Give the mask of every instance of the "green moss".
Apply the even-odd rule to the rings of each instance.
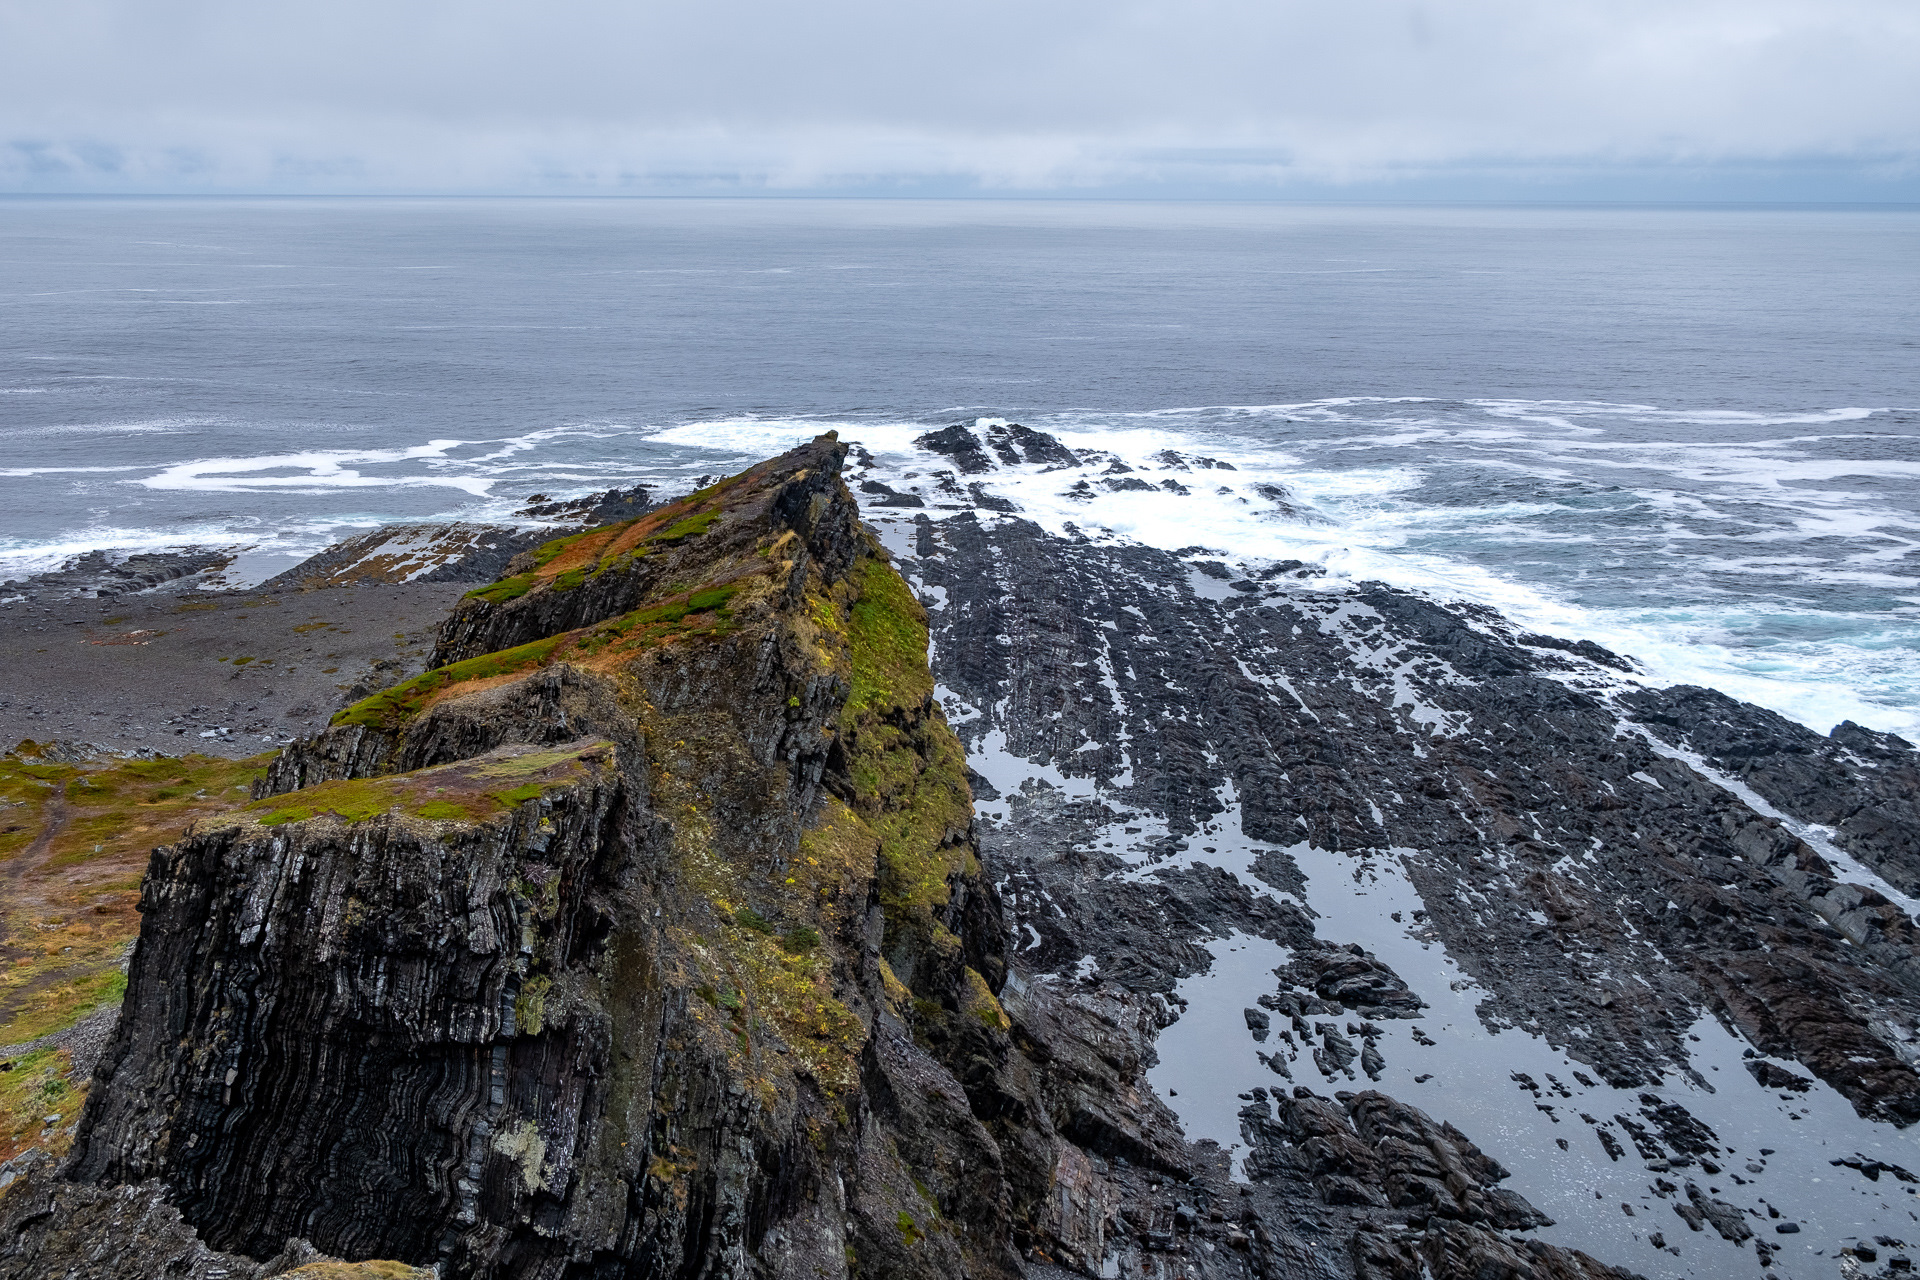
[[[845,709],[848,717],[885,704],[917,708],[933,692],[933,680],[928,665],[928,633],[924,612],[896,571],[875,559],[868,561],[861,579],[861,594],[851,608],[847,631],[852,667],[852,691]]]
[[[243,666],[253,662],[257,659],[251,656],[241,656],[232,659],[232,664],[236,666]]]
[[[505,578],[487,586],[466,593],[465,599],[478,599],[497,604],[516,599],[528,593],[538,580],[534,573],[524,573]]]
[[[451,685],[530,669],[540,666],[569,636],[563,634],[434,669],[372,696],[336,714],[330,722],[336,725],[365,725],[393,728],[418,712],[432,695]]]
[[[919,1229],[913,1217],[907,1212],[903,1210],[898,1213],[896,1222],[903,1244],[909,1247],[916,1245],[923,1237],[923,1233]]]
[[[821,936],[818,930],[810,926],[798,926],[788,931],[781,939],[782,950],[794,955],[801,955],[813,951],[820,945]]]
[[[556,576],[552,581],[552,588],[557,591],[569,591],[575,589],[584,584],[588,576],[589,570],[587,566],[578,566]]]
[[[773,925],[762,915],[752,908],[743,906],[734,913],[735,924],[759,933],[771,935],[775,932]]]
[[[716,509],[688,516],[678,521],[663,531],[648,538],[647,541],[664,545],[674,545],[687,539],[704,534],[722,513]]]
[[[263,825],[275,826],[330,814],[346,822],[357,822],[394,812],[435,820],[482,822],[542,795],[548,787],[562,785],[576,774],[582,751],[599,749],[592,744],[585,748],[556,749],[497,759],[485,759],[368,779],[327,781],[279,796],[253,801],[243,807]],[[529,889],[528,896],[539,898],[542,893]]]
[[[967,995],[966,1012],[990,1030],[1000,1032],[1010,1031],[1011,1024],[998,1000],[993,994],[984,977],[969,965],[964,973]]]
[[[263,814],[257,820],[266,827],[309,820],[326,813],[348,823],[360,822],[398,810],[436,820],[472,820],[496,809],[492,803],[483,801],[477,814],[472,799],[465,803],[442,799],[419,802],[410,783],[413,775],[390,775],[382,778],[324,782],[281,796],[253,802],[246,808]]]
[[[945,955],[953,950],[951,935],[940,927],[934,912],[950,899],[952,880],[967,869],[968,845],[957,837],[971,822],[971,795],[966,781],[964,752],[942,719],[920,714],[934,687],[928,666],[926,616],[897,573],[875,557],[858,570],[859,594],[845,613],[852,690],[840,721],[854,788],[853,807],[864,825],[878,838],[878,880],[889,949],[904,941],[912,949]]]
[[[950,895],[949,879],[962,868],[966,853],[964,845],[946,843],[949,833],[964,830],[971,818],[970,794],[964,776],[964,755],[944,723],[930,725],[924,745],[929,765],[900,791],[876,796],[877,808],[866,820],[880,838],[881,902],[892,918],[907,914],[924,916],[931,908],[944,904]]]
[[[523,984],[515,1000],[514,1009],[516,1026],[520,1033],[536,1035],[541,1032],[544,1022],[545,1000],[553,985],[552,980],[544,975],[534,975]]]
[[[635,562],[646,557],[647,550],[643,547],[627,551],[609,560],[603,559],[593,567],[592,576],[596,576],[610,572],[627,572]]]

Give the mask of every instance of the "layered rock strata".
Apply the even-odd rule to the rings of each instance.
[[[440,673],[352,707],[326,735],[288,752],[247,809],[154,855],[128,1010],[100,1068],[67,1176],[95,1186],[159,1185],[211,1248],[263,1259],[298,1237],[336,1255],[438,1263],[457,1275],[1013,1274],[1010,1205],[1001,1156],[956,1077],[1008,1054],[997,902],[979,878],[960,751],[931,702],[922,613],[858,521],[837,472],[841,447],[825,440],[650,516],[545,548],[502,588],[478,593],[450,626]]]
[[[1401,860],[1425,905],[1421,924],[1493,994],[1485,1018],[1548,1036],[1613,1085],[1630,1088],[1688,1068],[1688,1028],[1702,1011],[1725,1018],[1765,1051],[1797,1059],[1869,1115],[1904,1125],[1920,1118],[1920,930],[1874,887],[1851,882],[1793,830],[1675,752],[1668,740],[1727,762],[1756,790],[1814,821],[1832,821],[1860,859],[1898,884],[1907,877],[1911,782],[1920,754],[1897,739],[1843,726],[1829,739],[1702,690],[1644,691],[1617,678],[1623,659],[1520,634],[1490,612],[1440,604],[1372,583],[1334,589],[1273,577],[1224,583],[1205,572],[1206,554],[1052,536],[1020,517],[964,510],[901,531],[906,572],[947,602],[932,614],[936,664],[962,739],[1075,783],[1008,794],[983,840],[1024,937],[1020,961],[1043,973],[1094,957],[1102,974],[1135,990],[1170,992],[1180,977],[1206,967],[1200,941],[1231,928],[1301,946],[1287,906],[1226,875],[1218,893],[1194,894],[1193,879],[1214,872],[1203,848],[1229,811],[1247,837],[1276,846],[1255,871],[1283,893],[1298,884],[1288,845]],[[1771,755],[1725,744],[1744,722],[1779,730]],[[1116,851],[1114,836],[1130,823],[1149,843]]]

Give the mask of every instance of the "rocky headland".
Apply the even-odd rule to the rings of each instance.
[[[1239,565],[1226,547],[1161,550],[1028,518],[996,477],[1044,478],[1064,493],[1193,483],[1223,463],[1165,454],[1143,469],[1007,425],[929,432],[907,471],[826,437],[671,503],[629,492],[532,513],[579,531],[380,533],[337,548],[256,593],[317,614],[392,600],[444,618],[332,687],[322,720],[247,759],[107,754],[40,738],[6,758],[9,959],[62,969],[90,1038],[68,1044],[48,1012],[0,1068],[34,1084],[0,1181],[0,1277],[409,1275],[464,1277],[974,1276],[1467,1278],[1878,1274],[1906,1270],[1920,1102],[1920,939],[1907,895],[1920,887],[1920,751],[1854,724],[1825,736],[1707,690],[1646,685],[1630,658],[1377,584],[1328,584],[1304,564]],[[151,582],[148,609],[202,603]]]

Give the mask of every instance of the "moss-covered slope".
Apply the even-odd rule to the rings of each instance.
[[[103,1185],[157,1181],[210,1246],[266,1259],[299,1235],[330,1254],[440,1264],[448,1277],[1015,1275],[1012,1237],[1037,1185],[1030,1151],[1009,1164],[998,1137],[1025,1107],[997,994],[1005,970],[999,906],[979,874],[962,753],[933,701],[924,614],[867,531],[838,474],[845,447],[826,437],[642,518],[546,544],[461,603],[426,675],[346,710],[325,734],[287,750],[238,809],[153,855],[129,1009],[103,1064],[76,1146],[72,1176]]]

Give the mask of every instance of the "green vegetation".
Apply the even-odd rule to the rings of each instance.
[[[972,818],[963,751],[942,718],[924,711],[934,687],[928,666],[925,615],[898,574],[876,556],[855,571],[859,595],[844,607],[846,659],[852,689],[839,721],[854,790],[849,803],[858,827],[877,845],[875,872],[886,925],[885,949],[939,958],[932,971],[956,972],[963,963],[960,941],[940,923],[937,912],[950,900],[954,878],[975,869],[964,835]],[[945,1023],[947,1000],[993,1031],[1007,1030],[1004,1014],[982,978],[969,974],[959,992],[912,993],[911,1002],[919,1021]],[[910,994],[889,989],[889,998],[902,1008]],[[818,627],[820,607],[811,612]]]
[[[924,612],[896,571],[876,559],[868,562],[860,579],[861,594],[851,608],[847,630],[852,666],[852,690],[844,714],[850,718],[885,703],[915,709],[933,692],[933,680],[928,665],[928,634]]]
[[[650,536],[645,541],[665,545],[675,545],[689,538],[704,534],[719,517],[721,513],[717,508],[688,516],[661,532]]]
[[[567,782],[580,762],[578,750],[553,750],[494,760],[483,758],[414,772],[363,779],[325,781],[293,792],[252,801],[242,810],[267,827],[308,820],[326,814],[351,824],[393,812],[431,820],[477,822],[486,820],[543,795],[547,788]]]
[[[139,928],[138,888],[153,847],[178,839],[189,823],[222,814],[244,800],[267,757],[234,762],[199,756],[143,760],[105,759],[55,765],[39,758],[34,744],[21,744],[27,754],[0,755],[0,856],[9,872],[0,891],[5,940],[0,955],[0,1042],[15,1042],[59,1030],[122,994],[118,963]]]
[[[990,1030],[1004,1033],[1011,1029],[1011,1023],[998,1000],[993,994],[984,977],[976,970],[969,966],[965,970],[967,993],[966,1012]]]
[[[605,528],[598,528],[548,541],[535,550],[534,559],[536,568],[544,567],[563,554],[570,548],[586,539],[606,532]]]
[[[18,1006],[12,1020],[0,1025],[0,1042],[15,1043],[29,1041],[70,1026],[105,1003],[116,1003],[124,998],[128,977],[115,966],[59,982],[27,998]]]
[[[74,1089],[69,1080],[71,1059],[65,1050],[42,1049],[5,1063],[7,1069],[0,1073],[0,1160],[10,1159],[30,1147],[39,1146],[55,1155],[64,1155],[69,1146],[85,1091]],[[59,1116],[58,1127],[47,1125],[48,1116]]]
[[[553,985],[552,980],[544,975],[536,975],[527,979],[515,1000],[514,1008],[516,1027],[521,1034],[538,1035],[543,1028],[545,1013],[545,1000]]]
[[[467,592],[464,598],[478,599],[497,604],[521,597],[531,590],[537,580],[536,575],[530,572],[508,577],[486,586]]]
[[[464,683],[533,670],[567,658],[596,656],[616,647],[635,650],[684,636],[728,634],[732,629],[727,604],[740,588],[731,585],[692,592],[687,598],[633,611],[610,621],[434,669],[375,694],[335,714],[331,724],[397,728],[422,711],[444,691]],[[715,621],[704,628],[684,625],[688,619],[707,614],[717,615]]]
[[[347,822],[358,822],[393,811],[401,804],[402,791],[389,778],[325,782],[297,791],[255,802],[247,807],[253,811],[266,810],[258,820],[265,827],[312,819],[324,812]]]
[[[393,728],[420,711],[434,694],[451,685],[532,669],[544,664],[553,651],[571,637],[569,633],[437,668],[372,696],[335,714],[331,722],[336,725],[367,725]]]

